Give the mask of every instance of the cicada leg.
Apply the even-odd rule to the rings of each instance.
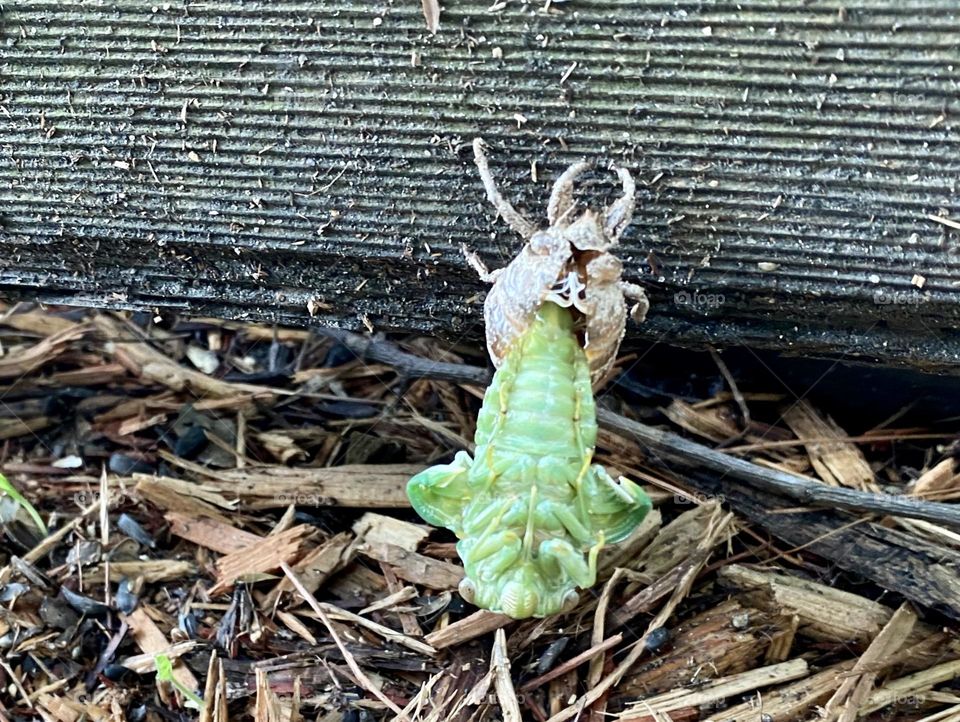
[[[575,207],[573,199],[574,180],[591,166],[588,162],[583,161],[572,165],[555,181],[548,204],[547,215],[550,226],[555,226],[568,220]]]
[[[483,282],[493,284],[505,269],[502,268],[490,271],[484,263],[476,253],[468,249],[467,244],[461,244],[461,251],[469,264],[477,273],[480,278]]]
[[[552,529],[563,528],[579,545],[585,545],[595,541],[595,533],[590,530],[571,508],[561,503],[549,501],[541,501],[536,511],[538,517],[537,526],[543,529]]]
[[[537,230],[537,226],[528,220],[517,211],[513,207],[500,193],[491,173],[483,148],[483,139],[475,138],[473,142],[474,155],[476,164],[489,201],[510,227],[526,240]]]
[[[590,526],[605,533],[607,540],[612,543],[623,540],[640,524],[652,508],[651,501],[643,489],[633,482],[621,476],[620,482],[615,481],[601,465],[593,465],[585,480],[583,489]]]
[[[526,522],[526,505],[522,497],[514,496],[497,499],[493,499],[484,495],[478,495],[464,511],[463,536],[481,539],[502,528],[515,528],[523,526]]]
[[[452,463],[430,467],[411,478],[407,486],[407,492],[414,509],[424,520],[433,525],[448,528],[456,533],[462,526],[462,513],[470,499],[470,490],[466,480],[473,461],[466,452],[461,451],[457,453]]]
[[[636,188],[635,183],[630,173],[625,168],[615,168],[621,181],[623,193],[621,197],[605,210],[604,229],[606,233],[614,243],[618,242],[620,237],[631,221],[634,212]]]
[[[620,281],[619,286],[625,298],[636,302],[630,310],[631,318],[637,323],[642,323],[645,319],[650,307],[649,301],[643,288],[635,284],[624,281]]]
[[[517,561],[521,554],[522,540],[512,529],[499,531],[479,540],[463,540],[457,544],[458,552],[461,556],[468,571],[478,571],[479,582],[489,581],[502,573]]]
[[[592,587],[596,580],[598,555],[604,543],[602,537],[590,550],[585,560],[583,552],[574,547],[569,541],[560,539],[549,539],[541,542],[538,555],[542,565],[546,564],[545,571],[554,572],[561,570],[579,587],[586,588]]]

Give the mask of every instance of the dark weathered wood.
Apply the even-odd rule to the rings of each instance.
[[[854,520],[835,512],[815,510],[798,512],[789,499],[764,491],[762,495],[718,477],[695,473],[684,480],[703,494],[718,495],[741,516],[793,547],[819,556],[851,574],[870,580],[882,588],[897,593],[914,602],[956,619],[960,619],[960,553],[909,534],[871,522],[852,524]]]
[[[362,328],[423,330],[455,338],[480,339],[479,284],[458,253],[466,241],[495,266],[515,253],[519,241],[492,217],[471,159],[468,142],[478,133],[491,141],[493,170],[532,216],[541,217],[548,183],[575,158],[613,159],[630,167],[640,181],[638,214],[622,248],[629,278],[648,287],[655,305],[648,322],[630,337],[694,346],[710,341],[939,367],[955,364],[960,353],[957,232],[927,215],[958,216],[955,195],[960,158],[955,111],[960,15],[953,0],[802,1],[568,0],[544,12],[542,3],[462,1],[444,8],[438,35],[426,33],[420,3],[356,0],[227,2],[18,0],[4,4],[0,20],[0,288],[11,297]]]

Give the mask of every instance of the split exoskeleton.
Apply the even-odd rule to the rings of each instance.
[[[589,362],[592,382],[596,383],[604,377],[614,362],[625,332],[628,300],[634,301],[629,315],[637,322],[644,321],[649,305],[643,288],[622,280],[622,263],[611,251],[630,222],[634,211],[635,183],[625,168],[614,168],[622,184],[623,195],[599,214],[589,208],[577,216],[573,195],[574,181],[591,167],[586,161],[573,164],[555,181],[547,207],[548,229],[541,230],[517,211],[500,193],[490,171],[483,149],[483,141],[477,137],[473,144],[476,163],[489,200],[509,226],[524,238],[526,243],[521,252],[504,268],[488,271],[476,254],[464,249],[466,256],[483,280],[493,284],[484,304],[487,345],[495,368],[499,368],[507,349],[532,323],[538,308],[548,299],[561,306],[572,306],[583,315],[583,346]]]

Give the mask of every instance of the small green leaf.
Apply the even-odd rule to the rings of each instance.
[[[44,536],[46,536],[48,532],[47,528],[38,512],[20,492],[0,473],[0,492],[9,496],[17,503],[25,509]]]
[[[157,675],[157,679],[168,683],[178,690],[182,695],[198,709],[202,709],[204,704],[203,699],[180,683],[173,675],[173,665],[169,657],[163,654],[157,654],[154,658]]]

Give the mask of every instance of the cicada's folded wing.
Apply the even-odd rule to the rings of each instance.
[[[413,507],[419,516],[432,525],[446,528],[458,534],[462,526],[462,513],[469,500],[470,490],[467,481],[469,472],[473,461],[467,453],[460,451],[450,464],[438,465],[428,468],[411,478],[407,486],[407,492]]]
[[[585,494],[585,507],[593,529],[602,530],[608,543],[616,543],[626,538],[643,520],[652,508],[651,500],[641,487],[622,476],[619,482],[615,481],[601,465],[593,464],[586,476],[581,493]]]

